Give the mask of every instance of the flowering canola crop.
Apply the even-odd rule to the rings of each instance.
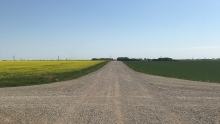
[[[105,62],[103,61],[0,61],[0,79],[4,79],[13,78],[37,76],[50,75],[63,73],[70,72],[79,71],[86,68],[93,66],[100,63]]]

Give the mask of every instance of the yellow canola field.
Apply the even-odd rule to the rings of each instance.
[[[22,77],[33,76],[48,75],[60,73],[71,72],[81,70],[100,63],[105,62],[103,61],[0,61],[0,79],[7,78]]]

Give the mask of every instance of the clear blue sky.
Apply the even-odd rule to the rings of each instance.
[[[56,59],[58,55],[63,59],[90,59],[94,57],[109,57],[111,54],[113,58],[124,56],[126,57],[147,58],[170,57],[177,59],[193,58],[220,58],[220,0],[0,0],[0,60],[5,59],[12,59],[14,54],[17,59]]]

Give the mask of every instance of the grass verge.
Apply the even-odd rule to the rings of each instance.
[[[59,81],[63,81],[75,79],[88,74],[97,70],[101,68],[109,62],[107,61],[100,63],[81,70],[65,72],[52,74],[47,75],[29,76],[25,77],[25,76],[20,77],[16,77],[4,78],[0,79],[0,88],[5,87],[13,87],[22,86],[37,85],[42,84],[51,83]]]
[[[161,76],[168,77],[183,79],[198,81],[211,82],[213,82],[220,83],[220,61],[178,61],[160,62],[156,61],[144,62],[139,62],[135,61],[137,62],[124,62],[126,65],[136,71],[148,74]]]

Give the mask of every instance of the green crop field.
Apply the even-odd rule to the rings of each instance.
[[[127,66],[133,69],[133,70],[149,74],[162,76],[169,77],[184,79],[200,81],[211,82],[216,82],[220,83],[220,61],[150,61],[146,62],[140,61],[142,62],[135,61],[137,62],[124,62]]]
[[[38,84],[51,83],[51,82],[67,80],[76,78],[89,73],[98,69],[105,65],[108,61],[0,61],[0,87],[19,86],[29,85]]]

